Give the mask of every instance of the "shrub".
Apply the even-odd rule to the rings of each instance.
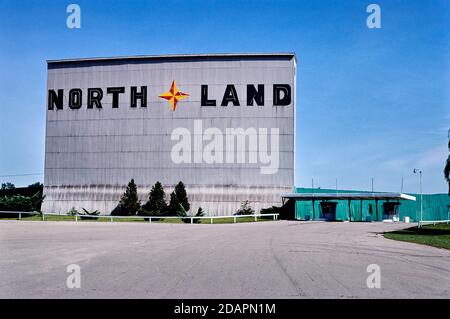
[[[144,206],[140,208],[137,213],[138,216],[154,216],[153,214],[144,208]],[[152,218],[152,221],[156,221],[160,220],[160,218]],[[151,219],[149,218],[144,218],[144,221],[148,221]]]
[[[67,215],[72,216],[79,215],[78,209],[77,211],[75,208],[76,207],[72,207],[67,213]]]
[[[81,209],[83,209],[83,213],[81,213],[81,215],[96,216],[98,216],[100,213],[101,212],[97,210],[90,212],[84,208]],[[97,217],[89,217],[85,216],[85,217],[82,216],[79,218],[84,219],[96,220],[99,218]]]
[[[254,214],[254,210],[252,209],[248,200],[242,202],[240,207],[234,215],[250,215]]]
[[[199,207],[195,216],[196,217],[203,217],[205,215],[203,209],[200,207]],[[193,221],[195,223],[201,223],[201,219],[199,218],[194,218]]]
[[[261,208],[260,214],[264,215],[265,214],[280,214],[280,217],[282,212],[282,207],[274,206],[271,207],[262,209]],[[267,219],[269,218],[271,219],[274,217],[270,216],[261,217]]]
[[[9,196],[0,196],[0,210],[7,211],[14,211],[33,212],[33,211],[40,212],[42,202],[44,198],[41,191],[37,191],[34,195],[30,196],[17,195]]]
[[[197,217],[202,217],[204,216],[204,212],[202,208],[200,206],[195,215],[196,216],[193,216],[187,215],[186,211],[185,211],[183,206],[180,203],[179,205],[179,209],[177,213],[177,216],[184,217],[186,217],[181,220],[185,223],[191,223],[191,219],[192,217],[192,222],[198,224],[196,223],[201,223],[201,219],[199,218],[194,218]]]
[[[176,216],[183,217],[187,217],[185,218],[181,218],[181,220],[185,223],[190,223],[190,218],[187,218],[188,216],[186,212],[186,211],[181,203],[178,203],[178,210],[176,212]]]
[[[281,207],[276,206],[272,206],[272,207],[261,209],[260,214],[280,214],[281,212]]]

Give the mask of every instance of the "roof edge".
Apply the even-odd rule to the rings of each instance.
[[[390,199],[407,200],[416,201],[416,196],[408,195],[403,193],[381,192],[367,193],[369,192],[353,193],[338,192],[336,193],[282,193],[281,196],[282,198],[301,199],[305,199],[309,200],[317,198],[320,200],[321,198],[328,199],[337,199],[335,200],[344,199],[364,199],[368,200],[373,199]]]
[[[83,58],[79,58],[57,59],[46,60],[47,64],[67,63],[74,62],[106,61],[128,60],[143,59],[162,59],[191,58],[224,57],[255,57],[280,56],[293,57],[296,63],[296,56],[295,52],[277,52],[275,53],[224,53],[202,54],[179,54],[157,55],[146,55],[124,56],[103,57]]]

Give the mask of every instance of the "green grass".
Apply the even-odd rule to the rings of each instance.
[[[75,221],[75,217],[66,215],[45,215],[45,221]],[[169,218],[169,219],[162,218],[159,220],[152,220],[152,223],[173,223],[178,224],[183,223],[182,219]],[[143,218],[114,218],[114,222],[144,222],[149,223],[146,220],[145,222]],[[110,222],[110,218],[100,218],[96,219],[92,218],[88,218],[82,219],[79,217],[77,222]],[[235,223],[232,217],[228,218],[214,218],[213,221],[214,224],[224,224]],[[29,221],[41,221],[42,217],[39,215],[22,215],[22,220]],[[237,223],[251,222],[255,222],[254,217],[239,217],[235,219]],[[258,217],[257,222],[265,221],[273,221],[273,216],[267,217]],[[18,218],[10,217],[1,217],[0,215],[0,220],[18,220]],[[211,220],[209,219],[201,219],[200,224],[210,224]]]
[[[56,216],[52,216],[46,215],[45,217],[45,221],[75,221],[75,217],[66,215]],[[29,221],[42,221],[42,217],[39,215],[22,215],[22,220]],[[20,218],[16,217],[17,218],[11,217],[1,217],[0,215],[0,220],[17,220]]]
[[[397,231],[385,233],[384,237],[389,239],[409,242],[426,245],[442,248],[450,250],[450,224],[438,224],[436,225],[425,225],[420,229],[417,227],[413,227],[408,229]]]

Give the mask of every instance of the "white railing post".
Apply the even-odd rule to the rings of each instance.
[[[278,214],[269,214],[265,215],[257,214],[253,214],[249,215],[242,215],[220,216],[201,216],[203,217],[188,216],[183,218],[190,218],[190,224],[194,224],[194,219],[200,219],[200,223],[202,219],[210,219],[210,224],[214,224],[214,219],[217,218],[225,218],[223,219],[233,218],[233,223],[237,223],[237,219],[243,217],[253,217],[255,222],[257,222],[259,217],[265,216],[268,217],[272,216],[274,220],[278,220]],[[436,225],[440,223],[450,223],[450,218],[446,220],[423,221],[419,220],[418,222],[418,226],[420,229],[423,225],[430,224]],[[151,224],[153,218],[162,218],[160,217],[146,216],[141,218],[145,221],[146,217]],[[28,214],[25,212],[15,211],[18,215],[18,219],[21,220],[24,214]],[[109,218],[110,222],[114,222],[114,216],[104,216],[104,215],[97,218]],[[77,215],[70,215],[74,218],[77,223],[80,216],[81,219],[81,215],[76,214]],[[42,221],[45,221],[45,213],[40,213]],[[50,213],[46,215],[53,216],[63,216],[60,214],[56,214]],[[181,217],[175,217],[169,216],[165,218],[175,219],[179,219]],[[1,211],[0,213],[6,213],[11,214],[11,212]],[[91,218],[98,219],[92,216],[85,216]],[[122,218],[133,218],[132,216]],[[116,217],[120,219],[120,216]]]

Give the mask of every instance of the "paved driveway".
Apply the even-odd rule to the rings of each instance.
[[[217,225],[122,223],[0,221],[0,298],[81,298],[328,298],[450,298],[450,252],[446,250],[389,240],[380,236],[379,232],[411,226],[406,224],[297,222],[286,221]],[[81,269],[81,289],[68,289],[66,283],[68,264],[78,264]],[[366,271],[368,264],[379,264],[381,272],[381,288],[368,289],[366,282],[369,275]]]

